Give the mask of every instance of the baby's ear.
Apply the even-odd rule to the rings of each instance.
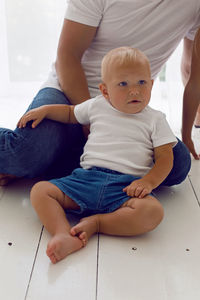
[[[100,83],[99,86],[99,88],[103,96],[107,99],[109,99],[109,97],[106,85],[105,83]]]

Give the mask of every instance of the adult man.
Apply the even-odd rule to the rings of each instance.
[[[200,25],[200,0],[191,0],[189,7],[187,0],[178,1],[166,0],[135,1],[129,0],[71,0],[69,3],[60,38],[56,63],[51,74],[29,108],[33,108],[44,104],[65,103],[77,104],[97,94],[100,80],[100,62],[105,53],[113,48],[126,45],[139,48],[146,54],[150,61],[152,75],[154,79],[162,67],[178,44],[181,39],[185,37],[187,45],[194,37],[196,30]],[[82,131],[79,126],[61,125],[45,119],[34,131],[29,127],[12,131],[0,129],[0,185],[6,184],[12,176],[23,177],[35,177],[46,173],[50,177],[58,177],[70,173],[73,168],[77,166],[84,142]],[[166,183],[168,185],[180,183],[186,176],[190,168],[190,156],[184,144],[179,141],[174,150],[174,166]]]

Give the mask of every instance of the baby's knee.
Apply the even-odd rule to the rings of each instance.
[[[30,194],[30,199],[33,206],[35,206],[40,200],[41,199],[45,197],[45,195],[47,195],[48,194],[49,184],[47,181],[39,181],[41,182],[37,182],[32,188]]]
[[[164,210],[162,206],[158,200],[152,197],[150,198],[152,198],[147,205],[143,206],[145,207],[143,208],[146,215],[146,223],[147,231],[150,231],[157,227],[161,222],[164,216]]]
[[[161,222],[164,216],[164,211],[162,206],[159,201],[155,198],[151,196],[145,196],[147,197],[141,199],[137,198],[134,199],[134,202],[130,202],[128,206],[133,209],[136,209],[138,214],[141,218],[143,224],[144,232],[148,232],[151,231],[157,227]]]

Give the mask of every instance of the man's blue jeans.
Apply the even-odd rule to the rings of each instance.
[[[31,123],[22,129],[17,128],[13,131],[5,128],[0,128],[0,174],[11,174],[20,177],[33,178],[41,176],[48,179],[57,177],[61,177],[70,174],[74,168],[79,167],[80,156],[82,153],[85,141],[81,125],[77,124],[64,124],[50,120],[45,119],[34,129],[31,128]],[[190,152],[180,140],[174,148],[174,165],[171,172],[162,184],[170,186],[181,183],[186,177],[190,169],[191,163]],[[38,93],[29,107],[28,110],[47,104],[70,104],[64,93],[56,89],[50,88],[44,88]]]

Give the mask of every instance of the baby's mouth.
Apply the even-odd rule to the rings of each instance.
[[[134,103],[138,103],[142,102],[136,99],[132,99],[134,100],[131,100],[128,102],[129,104]]]

